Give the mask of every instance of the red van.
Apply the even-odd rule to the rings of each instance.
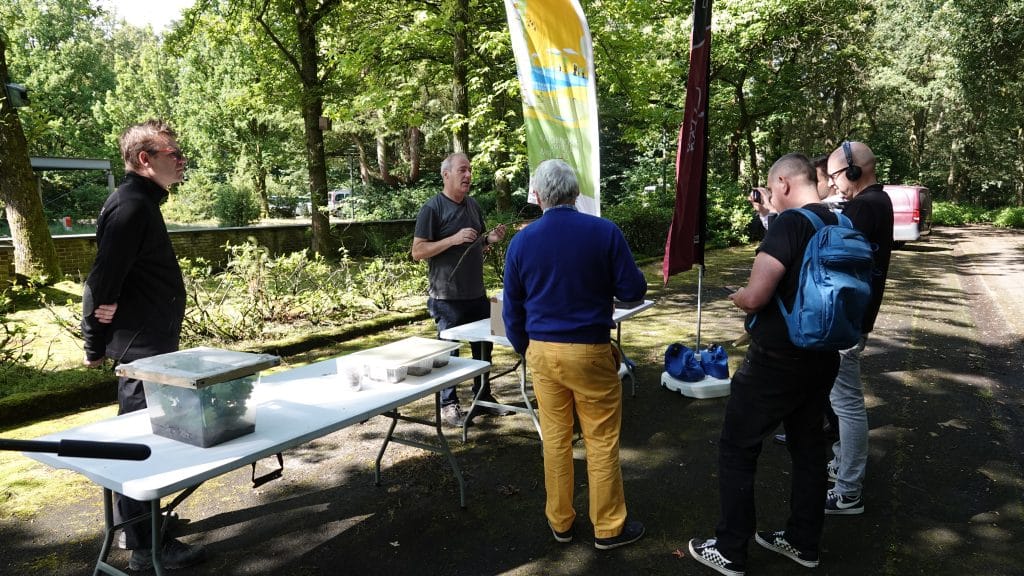
[[[895,248],[902,247],[906,242],[919,240],[922,236],[926,236],[931,233],[932,213],[932,203],[928,189],[922,186],[885,184],[882,188],[891,198],[894,216],[893,239]]]

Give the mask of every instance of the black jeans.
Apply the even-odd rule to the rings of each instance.
[[[748,543],[757,528],[754,491],[757,462],[764,441],[777,427],[780,422],[784,423],[787,436],[787,445],[792,461],[790,515],[785,527],[785,537],[789,543],[803,551],[818,551],[824,520],[824,506],[827,487],[825,441],[822,425],[822,414],[838,370],[840,356],[835,352],[801,352],[790,354],[782,354],[767,350],[752,342],[741,367],[734,375],[719,444],[719,474],[721,518],[716,529],[718,548],[730,561],[745,564]]]
[[[482,297],[477,299],[461,300],[445,300],[428,298],[427,306],[431,317],[435,320],[439,333],[444,330],[490,317],[490,303],[488,297]],[[489,342],[471,342],[471,352],[474,359],[490,360],[493,344]],[[453,386],[440,391],[441,405],[446,406],[453,404],[459,404],[456,388]],[[476,376],[474,380],[472,390],[475,396],[483,382],[483,376]],[[489,397],[491,393],[489,387],[482,392],[484,396]],[[458,356],[460,351],[454,350],[451,355]]]

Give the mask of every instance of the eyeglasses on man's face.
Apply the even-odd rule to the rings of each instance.
[[[172,158],[177,162],[181,163],[186,161],[186,158],[179,149],[171,147],[163,148],[152,151],[153,154],[165,153]]]
[[[842,173],[846,173],[845,172],[848,168],[848,166],[839,169],[833,172],[828,174],[828,178],[834,182],[838,181],[837,180],[837,176]]]

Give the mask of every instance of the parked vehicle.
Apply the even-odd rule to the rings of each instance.
[[[333,216],[341,216],[342,209],[345,203],[351,195],[351,190],[346,187],[328,191],[328,213]]]
[[[894,248],[899,248],[909,241],[915,241],[930,234],[932,219],[932,203],[929,190],[924,186],[887,184],[882,187],[892,200],[894,217],[893,237],[894,243]]]

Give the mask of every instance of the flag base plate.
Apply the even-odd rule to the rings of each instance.
[[[686,382],[672,377],[667,372],[663,372],[661,376],[661,386],[671,391],[676,392],[689,397],[701,399],[720,397],[729,395],[731,383],[731,379],[718,379],[707,376],[702,380],[697,382]]]

